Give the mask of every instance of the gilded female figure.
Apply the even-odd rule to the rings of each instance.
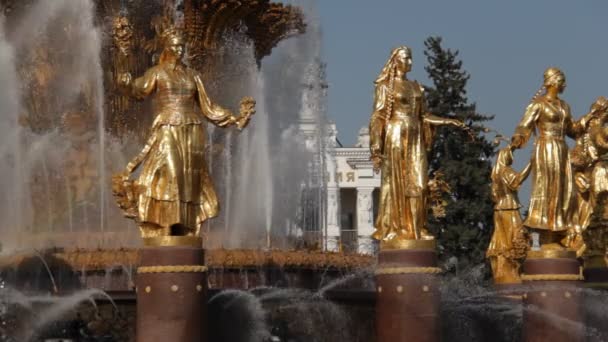
[[[132,80],[129,72],[119,76],[119,82],[126,91],[138,99],[142,99],[149,95],[154,97],[155,117],[149,138],[142,152],[127,165],[126,172],[114,182],[115,191],[119,204],[127,214],[135,219],[139,224],[143,238],[170,235],[198,235],[202,222],[217,215],[219,208],[213,184],[209,176],[205,159],[205,126],[207,120],[220,127],[236,126],[240,129],[246,126],[253,111],[254,101],[246,98],[241,104],[242,115],[237,118],[228,110],[213,103],[207,94],[199,73],[185,66],[182,62],[184,46],[181,34],[174,29],[168,29],[161,37],[164,45],[164,49],[157,65],[147,70],[142,77]],[[140,175],[135,182],[129,182],[128,177],[142,164]]]
[[[427,207],[428,185],[428,167],[427,154],[432,142],[432,126],[449,124],[459,127],[465,127],[463,123],[457,120],[437,117],[427,113],[424,92],[419,83],[407,79],[407,73],[411,70],[412,62],[411,50],[407,47],[399,47],[393,50],[389,59],[375,82],[376,86],[374,107],[370,123],[370,142],[371,158],[376,171],[382,170],[379,210],[373,237],[386,243],[415,239],[434,239],[425,228]]]
[[[507,146],[500,151],[491,175],[492,183],[492,195],[494,203],[494,231],[486,255],[490,261],[494,279],[496,283],[516,283],[520,282],[519,272],[520,262],[526,255],[528,242],[525,237],[525,233],[519,210],[521,206],[517,194],[518,189],[530,172],[530,163],[519,173],[512,168],[513,158],[511,147]]]
[[[573,173],[567,145],[565,141],[566,135],[575,138],[582,133],[582,124],[572,119],[569,105],[563,100],[559,98],[559,94],[563,92],[566,86],[565,76],[561,70],[553,67],[547,69],[544,74],[544,84],[527,108],[512,138],[512,146],[519,148],[524,146],[534,132],[536,137],[533,155],[531,160],[532,174],[532,190],[528,215],[523,225],[541,232],[541,243],[556,247],[558,242],[570,231],[576,229],[576,205]],[[546,92],[541,95],[542,89]]]

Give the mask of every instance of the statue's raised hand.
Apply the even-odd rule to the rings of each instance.
[[[126,87],[130,85],[132,81],[132,75],[128,72],[122,72],[124,73],[119,73],[117,76],[116,82],[117,82],[119,86]]]
[[[256,112],[255,106],[257,102],[251,97],[244,97],[240,103],[240,115],[236,122],[237,128],[240,130],[246,127],[249,122],[251,118]]]

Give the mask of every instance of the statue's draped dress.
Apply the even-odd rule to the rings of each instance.
[[[139,224],[157,226],[165,231],[176,224],[186,228],[189,234],[198,234],[202,222],[217,215],[219,207],[213,184],[209,176],[205,159],[206,119],[219,126],[225,126],[232,123],[234,119],[230,112],[212,103],[207,95],[200,75],[195,71],[180,64],[174,65],[166,63],[151,68],[141,77],[134,81],[132,87],[133,95],[142,98],[154,93],[153,97],[156,115],[148,142],[139,157],[143,160],[142,170],[137,182],[144,190],[140,192],[138,200]],[[168,235],[166,231],[158,234]]]
[[[533,133],[537,133],[532,159],[532,188],[528,214],[524,225],[530,228],[546,230],[556,232],[562,232],[574,227],[576,223],[576,205],[573,173],[567,146],[565,140],[566,136],[575,137],[581,133],[582,129],[580,123],[573,121],[568,104],[561,99],[551,100],[541,97],[533,101],[527,108],[525,113],[516,130],[516,134],[522,135],[526,142]]]
[[[392,99],[393,103],[389,114],[388,103],[391,99],[389,85],[382,83],[377,85],[375,97],[374,110],[370,123],[370,145],[373,155],[383,155],[378,215],[375,224],[374,238],[380,240],[405,239],[420,239],[426,220],[426,208],[428,175],[427,144],[425,137],[425,132],[430,131],[423,115],[425,100],[421,86],[415,81],[402,80],[395,82]]]

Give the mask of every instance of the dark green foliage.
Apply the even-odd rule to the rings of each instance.
[[[470,75],[462,69],[462,62],[458,58],[458,52],[442,48],[440,37],[430,37],[425,42],[425,53],[428,63],[425,69],[434,85],[427,89],[428,110],[435,115],[460,119],[466,123],[475,133],[473,137],[465,131],[450,127],[441,127],[436,130],[434,144],[429,159],[429,169],[431,174],[438,169],[443,172],[444,178],[450,185],[452,190],[451,194],[446,194],[445,198],[448,202],[446,217],[437,219],[429,215],[429,229],[438,239],[438,245],[441,261],[447,261],[456,257],[458,261],[457,266],[462,269],[484,262],[485,252],[489,242],[493,225],[493,205],[491,197],[490,178],[492,164],[491,159],[495,152],[493,144],[484,137],[485,123],[493,117],[476,113],[476,105],[468,101],[466,87]]]

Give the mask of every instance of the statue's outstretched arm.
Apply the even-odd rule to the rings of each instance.
[[[460,128],[464,128],[467,126],[461,121],[456,119],[439,117],[429,113],[428,113],[424,115],[424,122],[433,126],[447,125],[451,125]]]
[[[514,148],[520,148],[524,146],[527,142],[534,131],[536,126],[536,122],[538,118],[540,113],[541,107],[540,103],[534,101],[527,107],[523,117],[517,127],[511,141],[511,146]]]
[[[202,112],[205,117],[209,119],[212,123],[220,127],[226,127],[237,124],[237,118],[233,115],[231,111],[220,106],[212,102],[206,92],[201,76],[198,73],[195,77],[198,95],[198,101]]]

